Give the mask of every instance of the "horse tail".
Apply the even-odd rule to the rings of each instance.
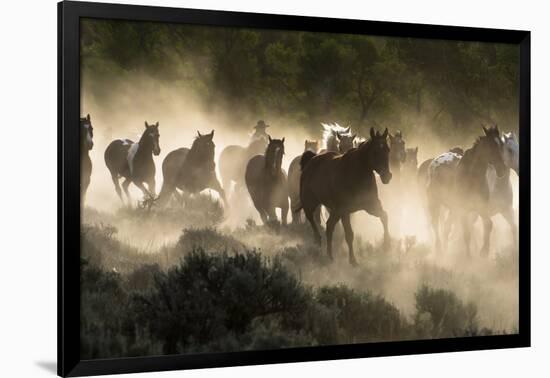
[[[310,160],[318,154],[308,150],[303,153],[300,162],[300,167],[302,171]]]

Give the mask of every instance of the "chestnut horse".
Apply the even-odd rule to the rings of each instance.
[[[390,150],[387,142],[388,132],[387,128],[382,134],[371,128],[369,140],[343,154],[328,152],[318,155],[308,151],[303,154],[301,162],[302,172],[300,186],[300,196],[301,206],[313,230],[315,240],[317,244],[321,246],[321,236],[314,215],[315,211],[321,204],[329,209],[330,214],[326,224],[327,252],[330,259],[332,259],[332,236],[336,223],[341,220],[344,229],[346,242],[349,250],[349,262],[353,265],[357,265],[353,250],[353,240],[354,236],[350,219],[350,214],[362,210],[381,219],[384,231],[384,246],[389,246],[390,238],[388,230],[388,217],[379,199],[377,186],[374,172],[379,174],[383,184],[388,184],[392,177],[389,165],[389,156]]]
[[[177,189],[186,193],[193,194],[199,193],[208,188],[216,190],[227,207],[227,203],[225,193],[216,175],[214,158],[215,152],[215,145],[213,141],[214,133],[214,129],[212,132],[204,135],[199,132],[192,144],[191,148],[180,148],[170,152],[165,158],[162,165],[163,181],[162,188],[158,200],[160,206],[163,206],[170,198],[172,194],[177,194]]]

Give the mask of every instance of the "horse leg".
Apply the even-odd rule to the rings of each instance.
[[[288,197],[286,197],[282,199],[281,210],[281,219],[282,225],[286,226],[287,224],[287,220],[289,209],[289,204]]]
[[[435,251],[438,255],[441,251],[441,242],[439,232],[440,205],[430,201],[428,208],[429,216],[435,240]]]
[[[509,225],[512,233],[513,240],[514,246],[518,246],[518,233],[517,226],[515,222],[513,210],[511,206],[502,211],[501,213],[502,215]]]
[[[264,209],[261,205],[259,200],[257,197],[257,195],[253,195],[253,193],[250,193],[250,197],[252,200],[254,206],[258,212],[262,221],[263,225],[267,225],[268,223],[268,215]]]
[[[318,224],[316,220],[314,215],[315,209],[314,210],[308,209],[304,209],[304,211],[306,218],[309,222],[313,230],[314,236],[314,242],[319,246],[321,246],[321,236],[319,230]]]
[[[147,189],[143,183],[144,182],[138,181],[133,181],[136,186],[141,190],[145,198],[152,196],[151,195],[151,193]]]
[[[388,227],[388,219],[387,212],[383,208],[381,202],[377,198],[377,200],[372,208],[369,207],[366,211],[370,214],[379,218],[383,226],[384,234],[384,241],[383,243],[384,249],[388,249],[391,245],[391,241],[389,232]]]
[[[147,183],[148,189],[149,192],[153,199],[156,198],[156,182],[154,176],[153,177],[149,179]]]
[[[353,246],[354,234],[351,226],[350,215],[351,214],[347,214],[343,216],[342,217],[341,221],[344,229],[346,242],[348,246],[349,252],[349,261],[352,266],[356,266],[358,265],[354,254]]]
[[[452,230],[453,225],[455,221],[455,217],[453,211],[449,209],[447,217],[444,222],[443,227],[442,238],[443,236],[443,251],[446,251],[448,247],[448,243],[450,234]]]
[[[463,215],[462,218],[462,226],[463,236],[465,247],[466,257],[470,257],[471,232],[471,225],[470,220],[468,215]]]
[[[481,249],[480,253],[483,257],[487,257],[489,253],[490,243],[490,238],[493,226],[493,221],[492,223],[491,217],[485,214],[481,216],[483,224],[483,235],[484,239],[482,248]]]
[[[81,206],[84,207],[87,190],[89,186],[90,182],[90,176],[86,176],[82,179],[81,186]]]
[[[227,202],[226,194],[220,183],[217,178],[217,177],[214,176],[210,181],[210,186],[213,190],[217,191],[223,202],[227,210],[229,207],[228,200]]]
[[[268,222],[277,224],[279,223],[276,212],[276,208],[274,206],[268,205],[265,211],[267,215]]]
[[[340,216],[337,216],[335,211],[332,211],[326,223],[326,231],[327,249],[327,253],[331,261],[332,259],[333,261],[332,248],[332,239],[335,226],[340,219]]]
[[[127,204],[130,208],[132,204],[132,199],[130,194],[128,188],[131,182],[131,180],[126,178],[123,182],[122,185],[122,189],[123,189],[127,199]]]
[[[321,228],[321,214],[322,206],[320,205],[315,209],[314,213],[314,217],[315,221],[319,228]]]
[[[301,221],[301,210],[295,211],[294,209],[298,208],[299,206],[299,198],[292,196],[291,195],[290,200],[290,208],[292,209],[291,213],[292,219],[292,224],[295,225],[300,223]]]
[[[113,173],[111,173],[111,175],[112,181],[115,187],[115,190],[118,196],[124,205],[124,198],[123,200],[121,189],[117,175]]]

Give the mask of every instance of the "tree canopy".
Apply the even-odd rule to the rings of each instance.
[[[519,49],[516,45],[471,42],[286,31],[90,19],[82,21],[81,58],[83,75],[104,84],[115,78],[122,79],[140,74],[190,92],[201,98],[206,106],[214,104],[238,117],[232,110],[238,108],[248,113],[289,119],[307,128],[318,128],[319,121],[335,121],[352,124],[360,130],[375,124],[384,124],[405,130],[423,127],[441,135],[452,133],[464,135],[478,129],[480,123],[497,123],[508,129],[517,130]],[[108,86],[98,84],[88,88],[97,99],[107,98]]]

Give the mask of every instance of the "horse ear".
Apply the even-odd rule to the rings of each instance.
[[[345,129],[345,133],[350,133],[351,127],[352,126],[348,126],[348,127],[349,128]]]
[[[285,141],[285,137],[283,137],[281,141],[282,141],[283,144]]]
[[[386,127],[385,130],[383,134],[382,135],[383,138],[387,138],[388,134],[388,130]]]
[[[482,124],[482,128],[486,136],[490,135],[489,134],[488,129],[484,126],[486,125]]]
[[[354,140],[356,138],[357,134],[353,134],[355,135],[352,135],[351,139]]]
[[[272,140],[271,136],[269,134],[268,137],[269,142],[273,141]]]
[[[197,131],[198,135],[198,137],[202,137],[202,133],[201,135],[200,131]]]
[[[418,145],[415,149],[415,153],[419,152],[418,151]]]
[[[89,122],[90,120],[90,114],[87,114],[86,118]]]
[[[212,138],[214,135],[214,131],[216,130],[212,130],[210,134]]]
[[[145,127],[146,129],[150,127],[149,126],[146,120],[145,123]]]
[[[370,130],[370,135],[371,139],[374,139],[375,135],[375,132],[373,127],[371,127]]]
[[[155,125],[157,128],[159,126],[159,122],[157,121]]]

